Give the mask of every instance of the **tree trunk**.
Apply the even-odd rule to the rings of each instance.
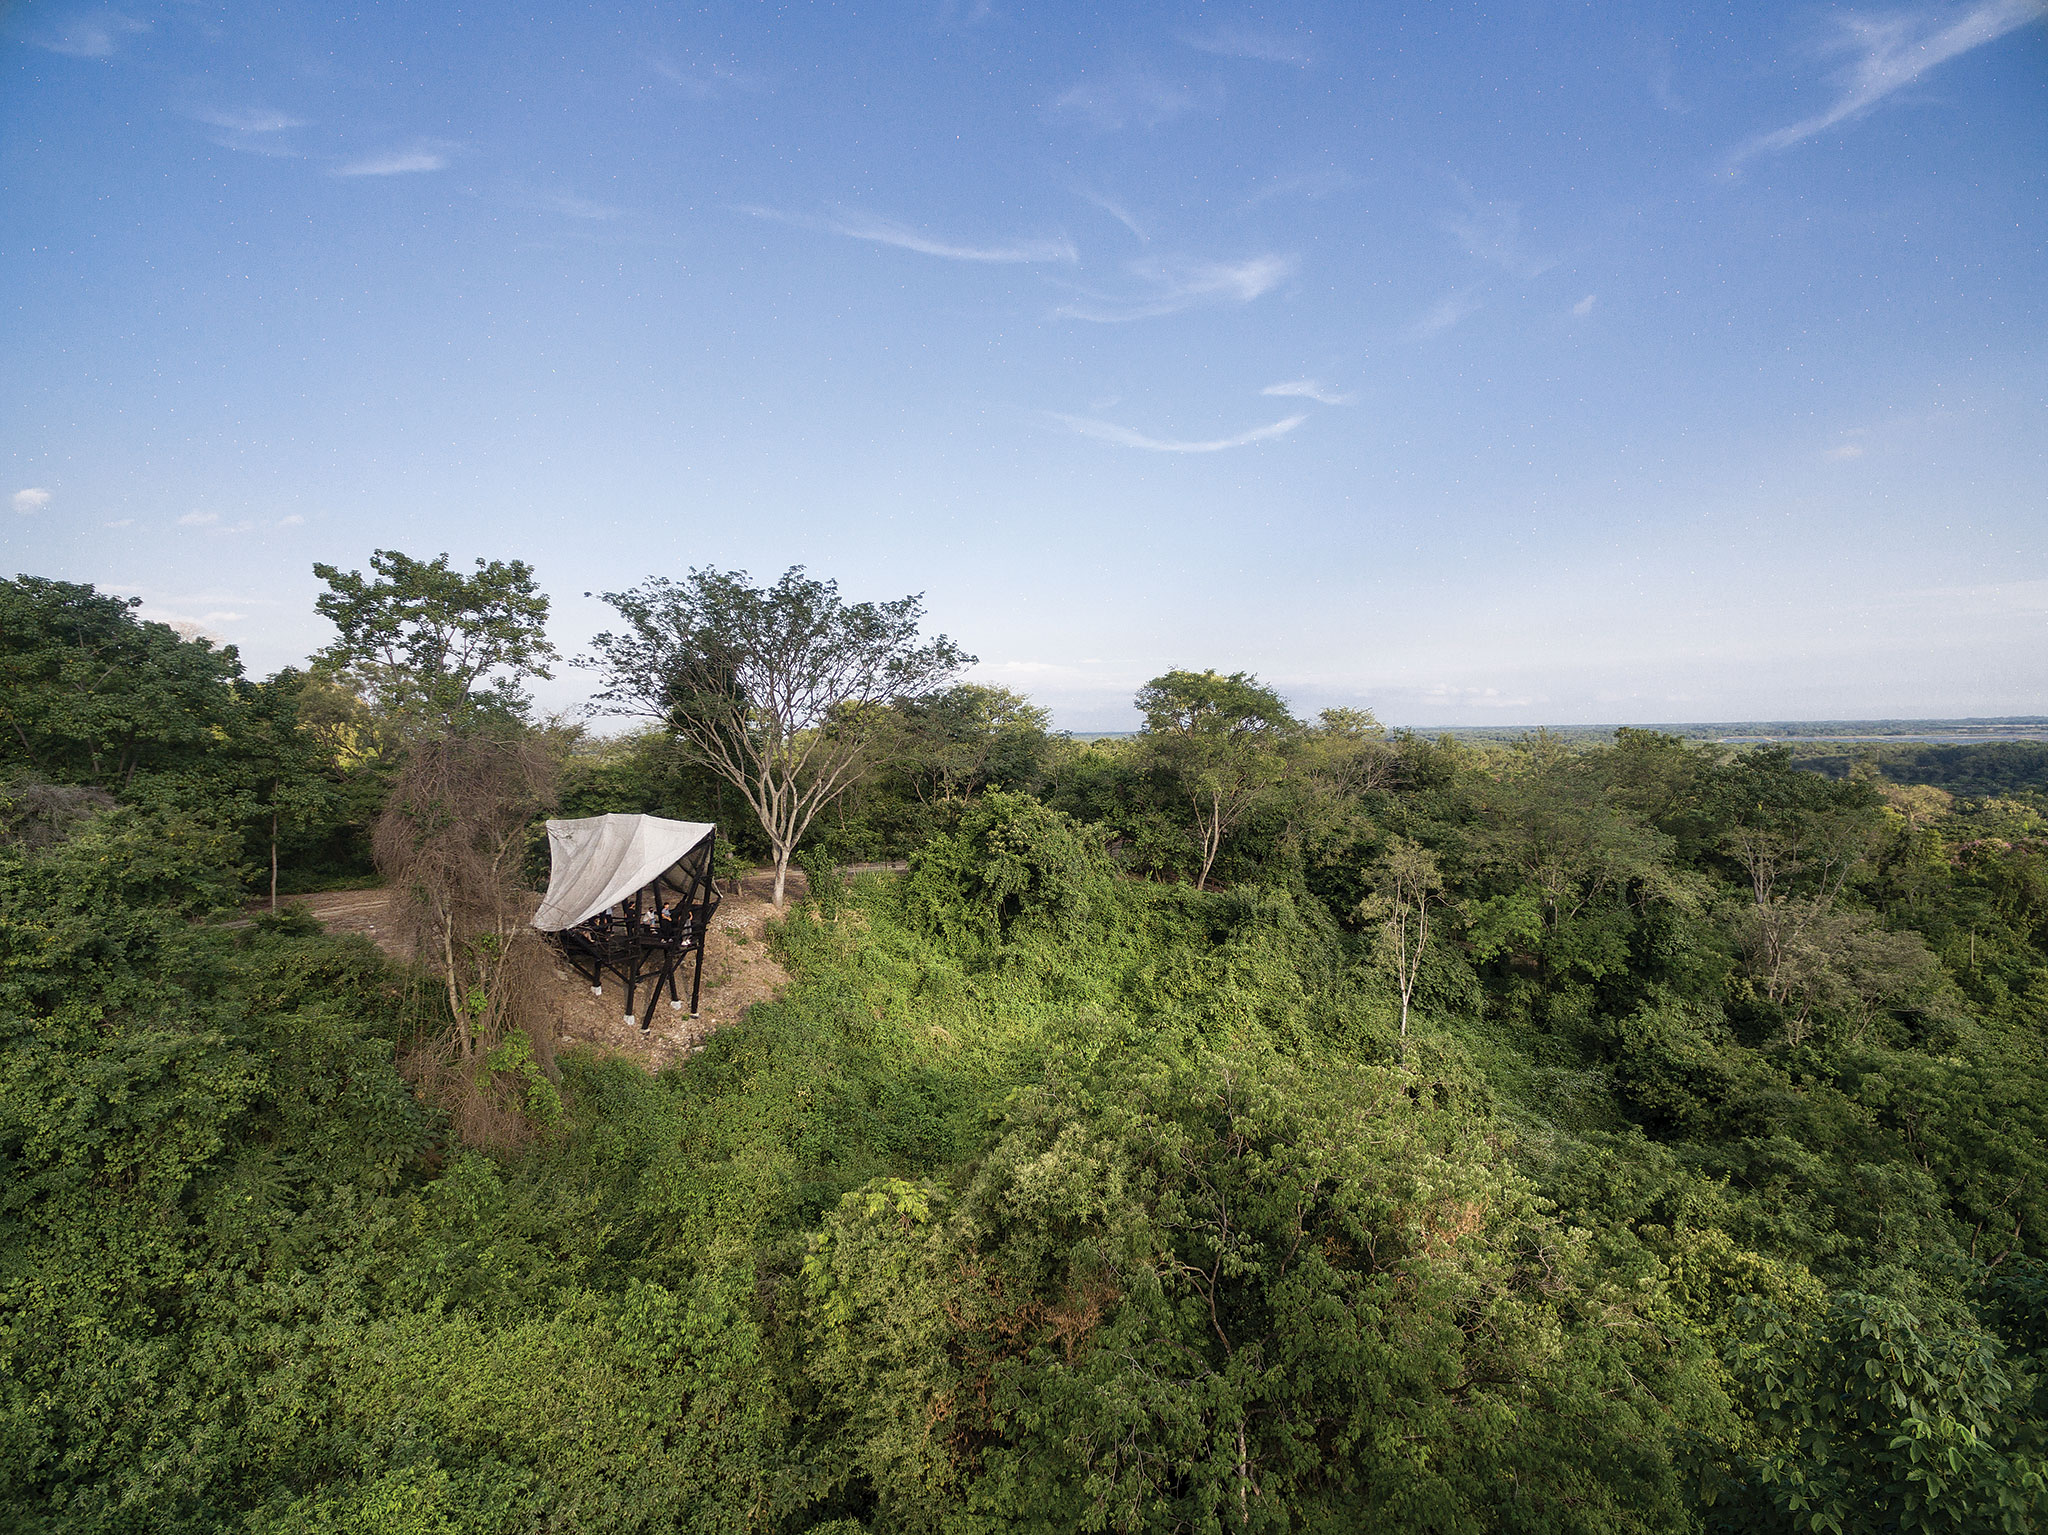
[[[773,904],[778,911],[784,906],[786,878],[789,859],[788,849],[779,849],[776,854],[773,888]]]
[[[272,820],[270,847],[271,858],[269,906],[270,913],[274,915],[277,910],[278,860],[278,814],[274,808]]]

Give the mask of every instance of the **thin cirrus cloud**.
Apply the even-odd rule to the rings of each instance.
[[[1313,64],[1314,58],[1305,45],[1293,38],[1236,27],[1222,27],[1203,34],[1177,33],[1178,40],[1188,47],[1219,56],[1282,64],[1305,68]]]
[[[368,178],[436,172],[446,168],[450,162],[449,153],[452,146],[435,141],[421,141],[409,147],[368,154],[345,162],[333,168],[331,175],[346,178]]]
[[[679,63],[664,56],[649,60],[650,68],[693,100],[709,102],[741,93],[754,93],[766,89],[768,81],[764,77],[727,62]]]
[[[1119,223],[1141,242],[1149,242],[1149,235],[1134,215],[1119,203],[1104,195],[1084,187],[1076,187],[1073,193],[1084,201],[1097,208]]]
[[[1269,181],[1251,193],[1240,205],[1241,211],[1249,211],[1274,200],[1297,197],[1313,201],[1355,185],[1355,178],[1341,169],[1328,169],[1283,176]]]
[[[199,108],[189,112],[192,118],[217,130],[212,140],[216,145],[238,152],[278,158],[296,157],[300,152],[290,141],[290,131],[310,125],[307,120],[268,108],[231,109]]]
[[[69,18],[51,29],[30,34],[26,40],[45,50],[77,58],[106,58],[116,53],[124,40],[151,31],[149,23],[112,11],[99,11]]]
[[[1292,257],[1267,253],[1238,262],[1202,262],[1179,258],[1143,258],[1126,266],[1139,285],[1136,291],[1124,294],[1085,293],[1081,299],[1056,308],[1055,315],[1096,323],[1114,324],[1164,316],[1199,307],[1254,302],[1294,274],[1298,262]]]
[[[1133,124],[1154,129],[1196,107],[1196,94],[1189,88],[1143,72],[1136,72],[1082,81],[1049,103],[1046,110],[1051,117],[1077,119],[1103,131],[1114,131]]]
[[[14,512],[25,515],[31,515],[39,511],[51,501],[51,491],[40,487],[31,487],[18,490],[12,494],[11,503]]]
[[[1410,339],[1425,339],[1451,329],[1484,306],[1484,301],[1477,288],[1468,288],[1445,296],[1418,317],[1409,328]]]
[[[1875,15],[1851,13],[1837,19],[1838,32],[1825,51],[1853,56],[1837,77],[1837,99],[1823,111],[1747,141],[1730,154],[1726,169],[1733,171],[1757,155],[1783,151],[1874,108],[1887,97],[1949,60],[1996,40],[2025,25],[2048,18],[2048,5],[2039,0],[1984,0],[1961,12],[1927,12]]]
[[[1314,379],[1301,379],[1276,383],[1265,387],[1260,391],[1263,396],[1305,398],[1322,404],[1334,406],[1348,403],[1352,396],[1328,390]]]
[[[515,184],[508,193],[509,199],[515,206],[531,211],[549,213],[584,222],[600,223],[614,221],[624,216],[624,209],[565,191],[544,189]]]
[[[1444,228],[1468,255],[1523,280],[1533,279],[1557,264],[1555,258],[1536,255],[1527,250],[1519,203],[1481,200],[1462,182],[1458,188],[1465,207],[1444,220]]]
[[[932,237],[899,221],[855,211],[836,210],[830,217],[796,213],[755,205],[742,205],[736,210],[748,216],[831,233],[948,260],[994,264],[1077,263],[1080,254],[1067,237],[1032,238],[993,245],[967,245]]]
[[[1156,438],[1118,424],[1048,411],[1050,417],[1076,434],[1096,440],[1152,452],[1183,454],[1208,454],[1251,445],[1287,435],[1307,420],[1306,415],[1295,415],[1230,437],[1204,440],[1189,440]]]

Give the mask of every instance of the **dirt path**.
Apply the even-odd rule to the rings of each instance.
[[[765,897],[772,887],[772,874],[747,876],[739,893],[726,895],[712,924],[706,951],[698,1019],[661,1001],[645,1034],[624,1018],[623,988],[607,977],[602,996],[593,996],[586,982],[556,958],[545,968],[549,988],[539,1002],[556,1027],[558,1048],[580,1040],[639,1061],[654,1071],[687,1058],[715,1030],[738,1020],[751,1005],[780,996],[790,978],[770,952],[765,928],[774,911]],[[328,931],[368,936],[393,958],[407,959],[391,920],[389,890],[375,889],[298,896],[290,899],[305,906]],[[795,901],[806,892],[801,875],[791,870],[788,898]],[[641,1011],[645,1006],[645,992],[635,997]]]

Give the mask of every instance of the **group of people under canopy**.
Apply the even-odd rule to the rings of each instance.
[[[716,826],[636,814],[607,814],[593,817],[549,820],[550,885],[533,919],[533,927],[551,936],[565,958],[600,996],[608,973],[624,988],[624,1019],[646,1031],[665,989],[672,1009],[681,1010],[680,969],[693,956],[688,1013],[698,1017],[705,940],[720,900],[713,875]],[[644,1011],[635,1018],[636,993],[651,981]]]

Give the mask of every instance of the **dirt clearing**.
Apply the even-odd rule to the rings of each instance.
[[[714,1030],[737,1021],[752,1004],[777,998],[790,982],[788,974],[770,953],[766,927],[775,910],[766,899],[770,878],[755,874],[744,880],[739,893],[725,895],[712,923],[705,954],[698,1019],[659,1001],[646,1034],[624,1018],[624,988],[607,976],[601,997],[593,996],[587,983],[557,957],[542,970],[548,989],[539,1000],[544,1015],[553,1021],[559,1049],[579,1041],[637,1060],[653,1071],[686,1059]],[[391,916],[391,893],[383,888],[290,897],[288,903],[304,905],[328,931],[368,936],[394,958],[407,959]],[[792,903],[805,894],[800,875],[792,871],[787,895]],[[636,1013],[645,1011],[647,993],[644,987],[636,994]],[[680,978],[686,1007],[690,966]]]

